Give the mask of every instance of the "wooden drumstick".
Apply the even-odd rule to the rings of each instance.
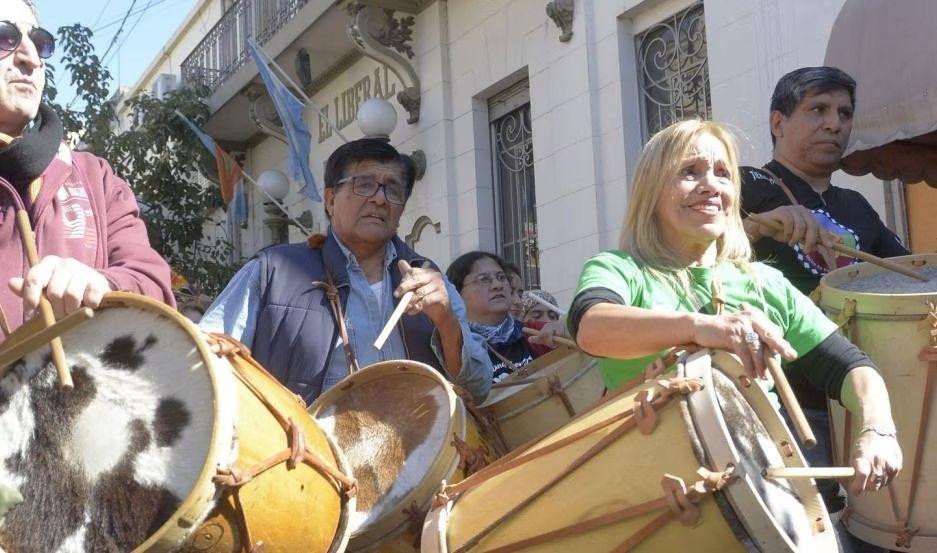
[[[39,263],[38,252],[33,232],[30,223],[28,213],[22,209],[18,209],[16,213],[16,219],[18,227],[27,256],[29,267],[33,267]],[[64,388],[73,388],[73,382],[65,358],[64,349],[60,338],[54,337],[49,342],[53,364],[56,368],[60,385]],[[44,295],[40,293],[39,306],[39,311],[44,324],[47,328],[55,324],[56,320],[50,303]]]
[[[810,449],[816,446],[817,440],[785,375],[776,356],[771,355],[766,363],[774,381],[776,390],[789,415],[795,430],[805,448]]]
[[[838,243],[834,243],[832,249],[844,254],[876,265],[900,274],[926,282],[930,280],[928,277],[910,268],[863,251],[852,248]],[[776,231],[783,230],[783,224],[758,214],[749,214],[748,218],[758,224],[772,229]]]
[[[393,329],[408,307],[414,295],[414,291],[407,291],[400,299],[395,309],[377,338],[373,345],[375,349],[380,350],[388,338]]]
[[[566,338],[558,336],[554,336],[553,339],[556,344],[572,349],[581,350],[578,346],[573,340]],[[539,330],[529,327],[523,327],[523,333],[528,336],[535,336],[539,334]]]
[[[27,354],[37,349],[71,329],[94,316],[94,311],[87,307],[83,307],[78,310],[64,317],[52,325],[34,332],[30,332],[26,337],[22,338],[16,335],[0,345],[0,378],[4,377],[8,371],[11,364],[20,359]]]
[[[766,364],[775,384],[775,388],[790,417],[795,429],[805,448],[812,449],[817,443],[815,436],[784,373],[777,356],[771,354],[767,359]]]
[[[766,467],[762,472],[762,476],[766,478],[777,479],[781,478],[788,479],[810,478],[821,479],[853,478],[855,475],[855,469],[851,467],[790,467],[782,466],[780,467]]]
[[[404,293],[387,322],[375,341],[373,345],[375,349],[380,350],[388,338],[393,329],[408,307],[414,295],[414,291],[409,291]],[[430,261],[425,261],[419,268],[425,269],[431,267]]]

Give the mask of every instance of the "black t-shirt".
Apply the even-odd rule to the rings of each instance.
[[[780,178],[801,205],[813,211],[824,228],[840,236],[843,244],[881,257],[893,257],[910,253],[893,232],[887,229],[874,209],[859,192],[830,185],[828,190],[819,195],[813,188],[777,161],[771,161],[765,167]],[[807,255],[799,245],[791,246],[769,238],[763,238],[753,244],[757,260],[775,265],[803,294],[809,294],[817,287],[822,276],[833,269],[855,263],[856,259],[834,252],[836,265],[831,268],[818,252]],[[760,168],[741,167],[743,217],[748,213],[762,213],[791,203],[788,197],[769,174]]]

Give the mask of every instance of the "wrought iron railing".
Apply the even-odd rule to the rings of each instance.
[[[241,67],[248,59],[248,39],[253,38],[258,45],[263,45],[277,32],[306,4],[309,0],[237,0],[222,16],[219,21],[181,64],[182,79],[188,85],[203,85],[213,92],[231,75]]]

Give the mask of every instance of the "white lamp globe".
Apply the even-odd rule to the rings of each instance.
[[[290,188],[290,184],[286,175],[281,171],[274,169],[270,169],[261,173],[257,179],[258,184],[269,196],[278,201],[282,201],[289,194]]]
[[[375,97],[367,100],[360,105],[356,117],[358,125],[365,137],[389,140],[389,137],[395,128],[397,123],[397,114],[395,109],[391,103],[384,99]]]

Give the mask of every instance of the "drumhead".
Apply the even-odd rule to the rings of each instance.
[[[826,511],[812,480],[765,479],[761,471],[768,466],[806,466],[805,462],[790,433],[761,387],[757,385],[742,387],[737,380],[745,372],[736,358],[724,352],[702,350],[684,359],[679,365],[682,375],[703,380],[703,390],[687,396],[686,404],[703,464],[720,468],[732,465],[739,480],[720,491],[731,506],[724,514],[744,540],[752,542],[762,551],[836,551],[836,539]]]
[[[353,514],[350,525],[353,535],[367,531],[385,516],[409,507],[412,493],[431,478],[441,453],[451,441],[454,398],[451,391],[432,368],[415,362],[402,361],[374,364],[354,374],[318,399],[310,410],[326,433],[332,436],[344,454],[358,483],[357,512]]]
[[[28,552],[131,551],[157,532],[189,497],[206,467],[227,462],[233,439],[233,409],[215,410],[215,385],[234,391],[233,383],[212,376],[192,335],[197,329],[145,304],[137,306],[118,305],[97,310],[94,317],[61,336],[75,389],[60,389],[47,346],[22,357],[0,382],[0,480],[0,486],[18,492],[24,499],[8,513],[0,530],[0,544],[9,551]],[[227,432],[212,433],[218,416],[228,418]]]

